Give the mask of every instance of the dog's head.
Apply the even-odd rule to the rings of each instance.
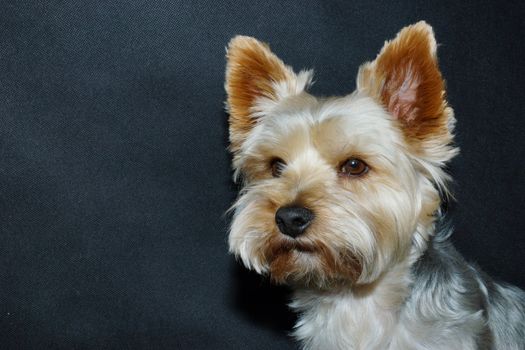
[[[305,92],[312,81],[312,71],[296,73],[271,52],[268,46],[250,37],[236,36],[228,45],[226,80],[231,149],[236,177],[243,182],[243,188],[233,208],[234,216],[229,237],[230,250],[249,268],[270,276],[276,282],[298,283],[325,287],[335,282],[368,283],[376,279],[391,266],[408,259],[412,252],[423,249],[440,203],[440,191],[446,191],[447,176],[442,167],[458,152],[451,144],[454,121],[452,110],[445,100],[444,83],[437,64],[435,39],[431,27],[422,21],[402,30],[393,41],[387,42],[375,60],[361,65],[357,77],[357,90],[348,96],[333,98],[317,98]]]

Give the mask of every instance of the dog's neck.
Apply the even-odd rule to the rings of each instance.
[[[298,289],[291,307],[300,314],[294,335],[304,344],[305,349],[386,349],[391,341],[397,327],[401,308],[409,293],[410,283],[410,267],[408,261],[397,265],[372,284],[332,290]]]
[[[295,288],[294,301],[289,305],[300,315],[294,331],[294,336],[303,343],[304,349],[376,349],[403,348],[405,344],[410,344],[409,333],[404,327],[400,319],[405,303],[410,294],[412,281],[412,268],[418,259],[426,252],[429,242],[435,234],[436,226],[443,220],[440,214],[419,222],[413,235],[412,244],[409,254],[404,260],[395,264],[372,283],[351,286],[345,285],[328,289],[304,288]]]
[[[347,285],[329,289],[301,288],[296,288],[293,301],[290,306],[300,314],[294,333],[295,337],[303,343],[305,349],[388,349],[391,343],[396,342],[394,338],[405,334],[399,321],[400,315],[404,304],[410,293],[412,273],[411,269],[414,264],[426,250],[428,242],[435,229],[435,222],[431,221],[423,225],[419,225],[415,232],[412,247],[410,252],[405,260],[396,264],[372,283],[352,286]]]

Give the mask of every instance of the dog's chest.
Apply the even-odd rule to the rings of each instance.
[[[297,298],[291,306],[299,311],[301,315],[297,324],[295,335],[304,345],[304,349],[388,349],[393,337],[397,332],[399,313],[397,308],[390,309],[377,305],[373,299],[357,299],[352,297],[340,298],[329,296],[313,298]]]
[[[477,348],[472,332],[467,332],[461,327],[451,325],[444,321],[439,321],[418,317],[414,313],[407,310],[406,304],[382,304],[385,300],[372,297],[361,298],[350,295],[324,295],[304,293],[298,296],[291,305],[300,315],[294,335],[302,344],[304,349],[313,350],[348,350],[352,349],[375,350],[440,349],[438,350],[461,349],[469,350]],[[465,318],[466,327],[482,327],[482,317],[479,311]]]

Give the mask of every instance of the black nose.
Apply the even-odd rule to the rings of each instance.
[[[275,217],[276,222],[279,229],[282,233],[289,236],[294,238],[303,233],[309,225],[314,217],[313,213],[309,210],[303,207],[290,206],[288,207],[282,207],[277,210]]]

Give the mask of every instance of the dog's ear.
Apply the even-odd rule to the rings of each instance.
[[[436,43],[432,27],[422,21],[402,29],[395,39],[386,43],[375,60],[364,64],[360,67],[357,82],[358,90],[364,92],[374,98],[384,106],[394,118],[398,120],[409,143],[417,153],[424,155],[435,154],[438,159],[433,160],[443,163],[454,155],[447,146],[451,143],[454,120],[452,109],[448,107],[445,97],[445,84],[438,67],[436,52]],[[436,153],[442,153],[439,157]]]
[[[311,83],[311,72],[302,72],[296,75],[290,67],[285,65],[270,49],[268,45],[250,37],[244,36],[237,36],[230,41],[227,50],[227,62],[225,87],[227,94],[227,109],[229,113],[230,148],[234,154],[238,152],[242,144],[259,118],[263,117],[275,105],[281,100],[289,96],[301,93]]]

